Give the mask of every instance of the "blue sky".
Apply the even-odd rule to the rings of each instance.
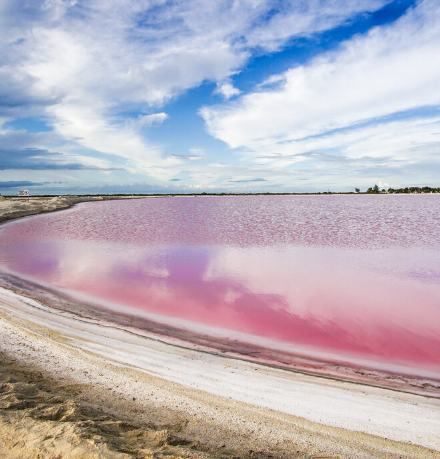
[[[345,191],[373,186],[440,185],[440,3],[436,0],[312,0],[306,1],[246,0],[3,0],[0,5],[0,193],[13,194],[25,186],[34,194],[268,191],[274,192]]]

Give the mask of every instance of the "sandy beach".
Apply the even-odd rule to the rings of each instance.
[[[110,320],[107,315],[92,316],[79,313],[84,306],[78,303],[75,310],[51,306],[67,301],[56,294],[3,274],[0,281],[0,456],[10,458],[162,458],[352,458],[440,458],[440,399],[436,397],[299,373],[178,345],[159,339],[157,334],[138,334],[135,329]],[[69,207],[83,198],[50,198],[45,200],[15,201],[0,201],[0,221]]]

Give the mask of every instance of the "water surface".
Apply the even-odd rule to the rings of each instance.
[[[368,360],[373,365],[402,365],[416,372],[440,372],[440,218],[438,212],[440,196],[302,196],[183,197],[85,203],[67,211],[39,216],[8,224],[0,232],[0,262],[3,268],[36,281],[85,295],[103,305],[110,302],[122,311],[130,308],[221,330],[228,336],[247,336],[254,342],[268,343],[281,349],[294,349],[305,354],[327,353],[339,358]]]

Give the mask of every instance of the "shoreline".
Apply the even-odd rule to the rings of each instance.
[[[3,197],[3,200],[0,200],[0,224],[4,223],[8,221],[35,215],[69,209],[77,204],[85,202],[97,202],[111,200],[140,199],[157,198],[161,197],[160,195],[140,196],[69,196],[64,196],[19,198],[13,197]]]
[[[296,348],[282,350],[280,347],[270,347],[276,343],[267,342],[258,344],[254,336],[237,334],[229,337],[221,333],[221,329],[211,329],[205,326],[193,327],[184,321],[177,322],[162,316],[155,316],[128,307],[123,313],[120,306],[101,305],[81,296],[77,297],[68,292],[59,291],[49,286],[42,285],[11,273],[0,271],[0,288],[7,289],[24,297],[35,300],[60,314],[70,315],[79,320],[119,329],[130,333],[136,336],[143,337],[179,348],[193,350],[216,356],[220,356],[235,361],[242,361],[261,365],[266,367],[329,380],[374,387],[417,395],[440,400],[440,380],[437,374],[427,372],[411,373],[407,367],[397,367],[393,370],[380,369],[369,361],[349,361],[337,356],[331,357],[317,353],[309,355]]]
[[[22,431],[24,449],[35,443],[40,448],[56,448],[66,448],[63,457],[163,457],[224,457],[373,458],[440,458],[440,401],[417,395],[307,375],[187,349],[156,341],[98,321],[93,323],[12,292],[0,288],[1,364],[0,420],[4,438],[9,438],[7,431],[19,432],[18,420],[32,424],[32,431],[41,433],[30,442]],[[41,378],[44,387],[32,388],[33,394],[49,389],[48,393],[63,401],[50,403],[50,395],[41,404],[20,391],[23,385],[39,384],[31,381]],[[71,429],[72,440],[61,447],[62,437],[45,440],[44,431],[50,428]],[[26,457],[30,450],[16,454],[1,438],[0,451],[7,457]],[[111,424],[116,443],[105,432],[106,422]],[[23,376],[32,382],[10,382]],[[87,452],[74,454],[75,447]]]

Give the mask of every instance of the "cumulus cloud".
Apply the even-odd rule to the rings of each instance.
[[[161,149],[149,141],[142,129],[165,120],[165,113],[159,112],[139,118],[137,123],[128,123],[120,113],[128,106],[135,104],[148,114],[177,95],[206,81],[219,82],[220,91],[227,99],[239,93],[230,83],[223,83],[243,66],[255,48],[270,50],[278,49],[293,36],[309,35],[342,24],[357,14],[377,10],[390,0],[372,0],[365,2],[350,0],[314,0],[305,4],[292,1],[279,3],[272,0],[241,0],[237,1],[181,0],[166,2],[159,0],[23,0],[3,0],[0,5],[0,116],[26,116],[35,111],[48,117],[55,134],[86,149],[120,156],[132,161],[133,170],[145,171],[159,163],[166,168],[170,159],[161,160]]]
[[[222,95],[224,99],[228,100],[232,97],[240,94],[241,92],[240,90],[236,88],[230,83],[223,83],[218,85],[215,92]]]
[[[233,147],[247,147],[260,152],[280,147],[283,154],[300,153],[305,146],[327,143],[328,148],[335,147],[340,139],[365,134],[364,124],[369,121],[375,123],[388,122],[393,115],[422,107],[440,105],[440,61],[437,56],[440,45],[440,6],[435,0],[424,0],[393,24],[374,29],[364,36],[356,37],[342,45],[335,51],[319,57],[306,65],[293,68],[277,77],[278,84],[276,89],[263,88],[230,103],[201,110],[210,133]],[[362,148],[366,149],[368,142],[355,142],[351,149],[347,147],[347,154],[359,155]],[[353,132],[340,134],[333,131],[360,126],[360,134]],[[312,139],[324,135],[326,139]],[[400,143],[395,137],[393,143]]]

